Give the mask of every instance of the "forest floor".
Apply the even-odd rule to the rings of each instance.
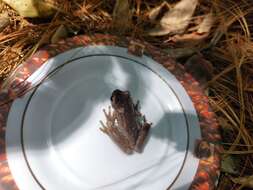
[[[116,4],[116,0],[75,0],[71,1],[65,0],[52,1],[48,0],[48,4],[57,10],[51,17],[43,18],[25,18],[21,16],[14,10],[5,4],[0,2],[0,79],[1,83],[7,79],[12,71],[39,48],[46,44],[56,42],[60,39],[81,34],[87,34],[102,33],[133,37],[150,43],[155,46],[160,48],[170,56],[174,57],[179,62],[184,64],[194,55],[198,55],[198,58],[205,62],[208,67],[203,82],[203,87],[208,95],[210,104],[217,116],[221,127],[222,143],[223,147],[221,175],[217,189],[222,190],[253,189],[253,44],[252,40],[253,26],[253,0],[193,0],[189,7],[189,0],[182,0],[181,6],[188,11],[180,12],[179,0],[169,0],[165,1],[153,0],[119,0]],[[2,16],[7,17],[7,21],[3,20]]]

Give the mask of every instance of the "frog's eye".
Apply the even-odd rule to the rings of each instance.
[[[111,102],[118,105],[118,106],[122,104],[124,101],[123,97],[121,96],[112,95],[111,98]]]
[[[110,99],[111,99],[112,102],[114,97],[118,97],[122,95],[123,92],[121,90],[117,89],[115,90],[114,90],[112,94]]]

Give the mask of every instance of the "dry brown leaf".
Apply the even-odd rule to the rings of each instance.
[[[10,23],[10,19],[7,12],[0,14],[0,32]]]
[[[228,155],[223,156],[225,155],[222,156],[221,165],[221,171],[224,172],[231,174],[239,174],[239,172],[237,168],[238,168],[239,160],[235,157],[231,155],[228,156]]]
[[[143,0],[136,0],[136,13],[139,17],[140,14],[141,8],[141,1]]]
[[[165,1],[163,2],[158,6],[152,9],[148,12],[148,17],[151,21],[155,21],[155,20],[163,8],[166,7],[169,9],[172,7],[168,4],[169,3]]]
[[[169,42],[185,44],[190,45],[195,45],[199,43],[209,36],[211,28],[212,28],[214,21],[214,17],[212,12],[209,13],[203,16],[202,21],[200,22],[195,26],[191,28],[187,29],[187,32],[191,32],[192,33],[178,34],[171,37],[167,40]],[[195,22],[197,23],[196,20]]]
[[[114,26],[120,31],[125,31],[127,27],[131,24],[131,19],[132,15],[130,9],[129,3],[128,0],[117,0],[115,5],[114,7],[113,14],[113,18]]]
[[[203,21],[199,24],[197,32],[198,33],[202,34],[203,33],[209,33],[211,28],[212,28],[214,21],[214,16],[212,12],[211,12],[206,15],[204,17]]]
[[[19,13],[21,16],[26,17],[46,17],[52,15],[55,11],[49,4],[43,1],[39,0],[3,0],[3,1]]]
[[[197,48],[192,48],[186,47],[188,48],[183,47],[181,48],[169,48],[164,50],[168,55],[169,56],[173,58],[177,59],[185,57],[188,57],[194,54],[195,53],[196,53],[200,50]]]
[[[179,35],[175,35],[169,38],[168,42],[171,42],[185,45],[189,46],[193,46],[199,43],[207,37],[208,37],[208,35],[210,34],[206,33],[201,34],[196,32],[193,32],[191,33]]]
[[[245,187],[253,188],[253,175],[251,176],[241,177],[235,178],[231,178],[234,183],[240,184]]]
[[[185,65],[186,70],[194,76],[196,80],[200,82],[200,84],[204,86],[208,80],[210,80],[213,74],[213,70],[214,70],[212,63],[204,58],[204,56],[200,54],[196,54],[194,55],[188,59]]]
[[[191,20],[195,10],[198,3],[198,0],[181,0],[180,2],[176,4],[173,8],[166,13],[165,14],[160,21],[159,25],[155,28],[149,31],[149,35],[154,36],[161,36],[169,34],[179,34],[183,33],[189,24]]]
[[[55,32],[51,38],[51,43],[55,43],[62,39],[67,37],[68,36],[68,32],[65,26],[64,25],[60,25]]]

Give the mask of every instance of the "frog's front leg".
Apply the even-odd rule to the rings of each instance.
[[[100,129],[102,132],[106,133],[108,132],[106,132],[108,128],[116,126],[115,125],[116,117],[114,111],[111,110],[111,106],[109,106],[108,110],[108,114],[104,108],[103,111],[106,118],[106,124],[104,124],[100,119],[100,122],[102,126]]]
[[[140,125],[140,128],[137,140],[136,139],[135,150],[137,152],[141,152],[143,148],[144,143],[149,131],[152,124],[153,123],[147,123],[145,116],[143,116],[143,122],[144,120],[143,124]]]
[[[122,150],[126,153],[129,154],[131,154],[133,150],[132,149],[127,138],[120,132],[116,123],[116,113],[111,111],[111,107],[109,105],[109,109],[108,114],[104,109],[103,111],[106,117],[106,124],[104,124],[101,120],[100,122],[102,126],[100,129],[100,130],[108,135],[119,147]]]

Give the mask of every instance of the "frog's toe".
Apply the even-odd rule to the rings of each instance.
[[[107,120],[114,120],[114,112],[112,110],[111,106],[108,107],[108,111],[107,113],[105,109],[103,109],[103,112]]]
[[[107,133],[107,131],[105,127],[101,127],[99,128],[103,133]]]
[[[103,112],[107,119],[109,116],[106,111],[107,110],[103,109]]]
[[[103,126],[99,128],[102,132],[107,133],[108,133],[108,128],[100,119],[100,124]]]
[[[108,115],[111,119],[112,116],[112,113],[111,106],[109,106],[108,109]]]

